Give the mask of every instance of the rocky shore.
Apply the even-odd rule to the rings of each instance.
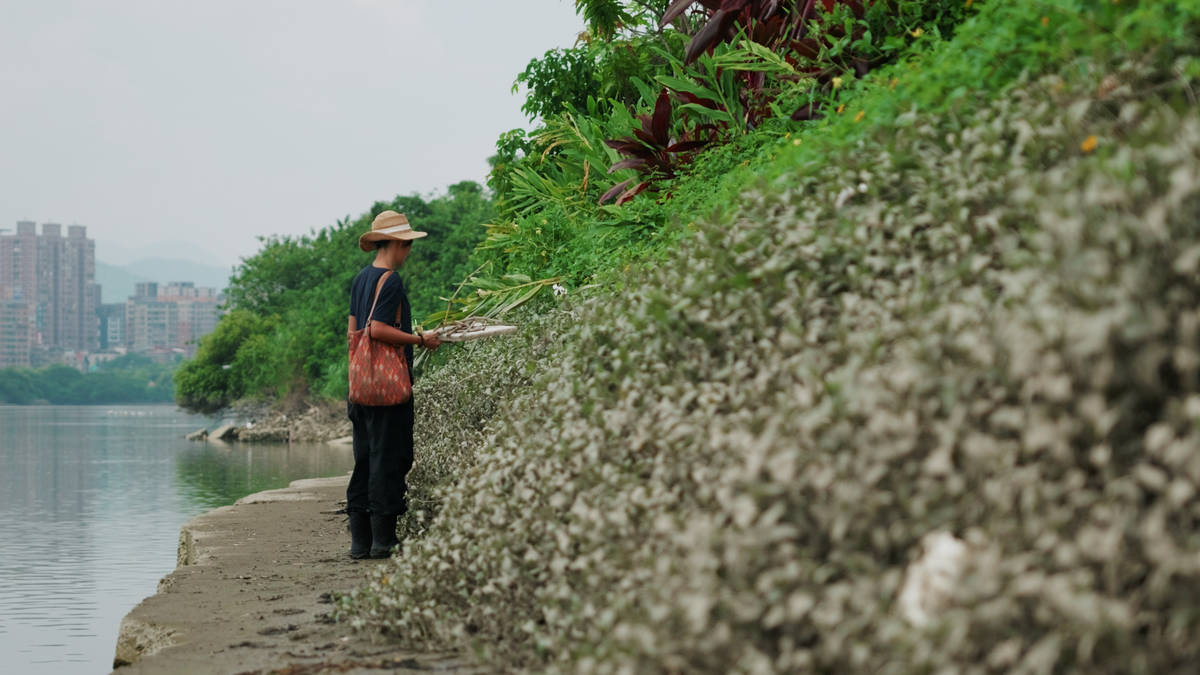
[[[306,401],[281,408],[255,404],[243,404],[231,409],[231,417],[239,422],[219,426],[209,429],[199,429],[187,435],[188,440],[198,441],[281,442],[349,442],[352,427],[346,416],[345,404],[340,401]]]
[[[288,488],[257,493],[193,519],[181,529],[176,570],[159,582],[158,592],[135,607],[122,621],[113,663],[118,675],[162,673],[238,673],[243,675],[273,673],[356,673],[437,671],[455,673],[486,672],[456,654],[417,654],[397,650],[376,635],[355,632],[331,619],[331,596],[359,587],[375,561],[353,561],[347,555],[348,538],[342,509],[347,476],[294,481]]]

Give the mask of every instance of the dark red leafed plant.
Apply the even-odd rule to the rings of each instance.
[[[855,19],[862,19],[873,0],[675,0],[667,9],[659,24],[664,27],[692,7],[698,5],[696,13],[707,20],[692,37],[685,52],[685,64],[691,64],[704,53],[711,53],[717,44],[733,41],[741,35],[776,52],[798,72],[814,78],[821,86],[828,86],[834,76],[852,69],[860,77],[877,64],[862,54],[844,52],[837,61],[821,62],[822,49],[847,35],[845,25],[825,22],[826,16],[840,6],[847,8]],[[745,124],[752,129],[770,112],[771,94],[765,89],[766,77],[763,72],[744,70],[735,75],[741,84],[740,102],[745,110]],[[821,115],[812,101],[793,111],[791,118],[795,120],[815,119]],[[711,107],[715,102],[696,98],[685,92],[675,92],[681,100]],[[857,24],[849,35],[853,41],[863,37],[866,28]]]
[[[626,157],[610,166],[609,173],[624,169],[635,169],[640,175],[641,180],[629,179],[614,186],[600,198],[599,203],[603,204],[615,198],[618,205],[623,204],[648,188],[654,181],[673,178],[682,166],[690,161],[692,154],[709,143],[712,139],[696,137],[704,128],[682,132],[678,138],[671,136],[671,122],[673,105],[669,91],[664,87],[658,96],[653,113],[637,116],[642,128],[635,129],[632,136],[604,141],[607,145]]]
[[[690,10],[704,21],[686,47],[684,65],[691,65],[704,54],[711,54],[717,45],[743,37],[776,52],[802,77],[812,77],[822,89],[831,90],[834,77],[851,70],[862,76],[878,63],[868,57],[845,49],[835,60],[825,56],[827,47],[848,37],[853,42],[865,35],[863,24],[854,22],[849,37],[845,24],[825,20],[837,7],[845,7],[855,19],[862,19],[874,0],[676,0],[667,7],[659,25],[665,27]],[[653,114],[640,116],[642,126],[633,136],[605,142],[627,158],[615,163],[609,172],[631,167],[641,173],[641,180],[631,179],[614,186],[599,200],[602,204],[616,197],[616,204],[623,204],[648,188],[655,181],[673,177],[681,166],[689,162],[696,150],[715,141],[717,136],[732,125],[751,130],[773,114],[772,105],[779,91],[770,87],[766,73],[752,69],[741,69],[724,75],[735,79],[737,92],[729,105],[704,94],[705,88],[674,77],[659,95]],[[700,116],[712,118],[713,123],[697,127],[674,140],[669,133],[673,99],[692,108],[679,111],[679,121],[686,127],[689,113],[704,113],[697,106],[727,114]],[[822,114],[817,103],[811,100],[790,113],[793,120],[816,119]],[[719,68],[706,77],[720,79],[723,71]]]
[[[707,15],[707,21],[692,37],[685,54],[685,63],[690,64],[700,55],[720,43],[729,41],[743,30],[751,40],[775,49],[786,47],[815,58],[820,42],[807,34],[811,20],[818,19],[818,6],[831,13],[838,4],[848,7],[856,18],[861,18],[865,12],[864,4],[870,5],[870,1],[848,0],[676,0],[666,9],[659,26],[665,27],[695,4],[703,6],[701,12]],[[828,26],[827,31],[834,36],[843,29],[839,26]]]

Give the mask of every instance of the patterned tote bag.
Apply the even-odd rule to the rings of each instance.
[[[409,367],[402,347],[371,339],[368,330],[382,288],[387,278],[391,273],[390,269],[382,275],[376,287],[372,305],[363,329],[348,331],[349,362],[349,401],[363,405],[372,406],[386,406],[402,404],[410,400],[412,393]]]

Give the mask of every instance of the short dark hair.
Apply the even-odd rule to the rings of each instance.
[[[383,240],[375,241],[375,248],[378,250],[385,248],[390,244],[397,241],[402,246],[407,247],[412,245],[412,240],[404,240],[387,239]]]

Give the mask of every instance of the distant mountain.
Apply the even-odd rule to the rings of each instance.
[[[213,287],[223,291],[226,287],[233,269],[203,263],[192,260],[160,258],[146,258],[124,265],[110,265],[100,261],[96,261],[96,281],[101,285],[102,303],[116,303],[123,302],[134,293],[136,283],[150,281],[162,284],[178,281],[190,281],[201,287]]]
[[[146,258],[124,265],[124,269],[137,276],[162,283],[178,281],[193,281],[197,286],[210,287],[225,290],[232,272],[232,268],[202,263],[194,260],[159,258]]]
[[[96,282],[101,285],[102,302],[108,304],[123,302],[134,293],[136,283],[150,280],[134,274],[123,267],[107,264],[101,261],[96,261],[96,270],[95,274]]]

